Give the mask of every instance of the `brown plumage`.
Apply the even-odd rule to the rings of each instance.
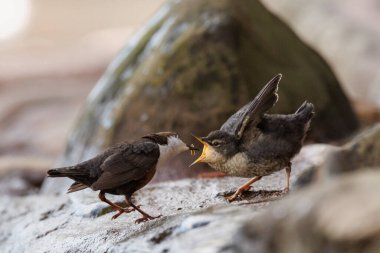
[[[99,197],[102,201],[107,203],[119,212],[111,218],[115,219],[123,213],[127,213],[136,210],[144,216],[135,222],[140,222],[150,220],[158,217],[153,217],[144,212],[131,201],[132,194],[149,183],[155,174],[157,166],[162,163],[167,159],[184,151],[195,149],[191,146],[187,145],[181,141],[176,133],[166,132],[162,132],[145,136],[131,143],[120,143],[112,146],[100,154],[93,158],[73,166],[61,168],[52,169],[47,172],[50,177],[68,177],[75,181],[68,190],[69,193],[89,188],[95,191],[100,190]],[[106,193],[125,196],[125,201],[130,208],[123,208],[108,200],[105,196]]]
[[[254,177],[242,186],[231,196],[227,197],[227,201],[233,201],[249,188],[252,183],[259,180],[263,177],[280,170],[286,167],[287,182],[285,191],[288,191],[292,157],[300,151],[314,113],[312,104],[305,101],[295,113],[287,115],[273,114],[264,114],[277,102],[278,98],[277,89],[282,76],[279,74],[268,82],[254,99],[234,114],[221,126],[220,130],[212,131],[207,137],[197,138],[204,146],[202,154],[193,164],[199,162],[205,162],[215,169],[229,175],[243,177]]]

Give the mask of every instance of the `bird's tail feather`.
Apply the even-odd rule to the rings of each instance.
[[[64,167],[60,168],[57,168],[48,170],[47,173],[49,177],[68,177],[78,175],[83,175],[83,171],[80,170],[75,168],[76,167]]]
[[[82,183],[78,182],[74,182],[70,187],[67,192],[68,193],[70,193],[82,190],[88,187],[88,186]]]
[[[297,110],[295,113],[295,115],[301,119],[303,119],[305,123],[306,122],[310,120],[311,120],[314,115],[314,107],[312,103],[305,101]]]

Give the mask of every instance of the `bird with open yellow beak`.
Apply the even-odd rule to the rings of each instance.
[[[243,192],[248,190],[251,184],[259,180],[263,177],[285,168],[286,170],[286,182],[285,193],[289,190],[291,167],[291,160],[295,154],[299,152],[309,128],[310,122],[314,114],[312,104],[305,101],[294,114],[282,115],[284,114],[265,114],[269,109],[274,106],[278,99],[278,85],[281,79],[282,75],[278,74],[266,84],[254,99],[234,114],[224,123],[220,129],[210,132],[207,137],[198,137],[194,136],[203,146],[202,154],[191,165],[202,162],[208,164],[213,168],[228,175],[233,176],[252,178],[246,183],[237,189],[233,195],[224,197],[230,202],[235,200],[241,196]]]

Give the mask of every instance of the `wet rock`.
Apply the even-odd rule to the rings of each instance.
[[[380,199],[378,195],[380,188],[380,171],[367,171],[346,176],[327,181],[320,185],[316,185],[293,195],[268,209],[262,214],[257,216],[241,228],[234,238],[234,243],[229,246],[233,252],[243,253],[247,252],[276,252],[280,253],[285,252],[299,253],[308,252],[312,253],[317,252],[348,252],[352,253],[366,252],[371,253],[380,252],[380,220],[378,214],[380,210]]]
[[[267,81],[280,71],[284,75],[280,90],[280,99],[273,112],[293,113],[305,99],[315,103],[317,113],[313,123],[311,137],[317,140],[325,140],[338,139],[348,135],[357,128],[357,121],[349,103],[332,71],[323,59],[313,50],[306,45],[281,21],[265,9],[259,1],[205,0],[191,1],[168,1],[136,35],[111,64],[90,95],[82,114],[69,138],[69,142],[60,164],[66,165],[75,163],[89,158],[113,143],[133,139],[151,132],[167,130],[177,131],[187,141],[193,141],[189,133],[204,135],[220,126],[233,112],[252,99]],[[179,178],[196,174],[194,169],[191,174],[179,169],[189,166],[191,158],[181,157],[170,162],[169,168],[179,168],[174,171],[165,170],[157,176],[157,180]]]

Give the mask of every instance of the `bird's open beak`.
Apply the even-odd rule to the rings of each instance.
[[[201,156],[192,163],[189,167],[197,163],[201,162],[205,159],[206,155],[206,152],[208,148],[208,144],[199,137],[198,137],[194,135],[192,136],[198,140],[198,141],[204,145],[203,148],[203,150]]]

